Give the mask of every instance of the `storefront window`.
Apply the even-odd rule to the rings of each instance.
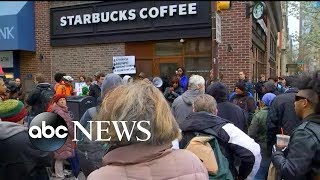
[[[192,40],[187,40],[185,43],[185,54],[188,55],[210,55],[211,53],[211,40],[209,39],[194,39]]]
[[[182,55],[183,52],[182,51],[183,48],[182,43],[178,42],[163,42],[159,43],[156,43],[155,46],[155,54],[158,56],[173,56]]]
[[[185,65],[186,73],[189,77],[193,74],[197,74],[202,76],[206,79],[208,78],[210,70],[212,65],[210,57],[188,57],[186,58],[185,59]]]

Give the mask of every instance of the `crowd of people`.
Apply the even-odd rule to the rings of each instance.
[[[0,78],[0,152],[3,158],[0,158],[0,179],[47,179],[51,176],[63,179],[68,175],[64,169],[64,162],[77,154],[79,165],[87,179],[210,179],[234,179],[250,179],[261,180],[270,179],[320,179],[320,143],[320,70],[315,73],[266,79],[264,74],[257,83],[253,83],[246,77],[245,72],[239,72],[239,80],[233,85],[231,93],[224,81],[212,79],[212,72],[207,80],[199,75],[187,76],[183,68],[178,67],[175,76],[164,82],[149,78],[142,72],[136,78],[129,75],[121,76],[114,74],[96,73],[94,79],[79,75],[80,91],[74,88],[74,78],[64,73],[55,73],[55,85],[47,83],[42,75],[38,74],[34,77],[35,89],[28,95],[24,92],[19,78],[15,79],[14,85],[6,82],[5,77]],[[87,129],[90,121],[126,121],[130,123],[148,120],[151,124],[143,127],[151,132],[151,138],[143,142],[132,139],[116,139],[116,129],[110,128],[108,134],[114,140],[107,142],[90,141],[85,135],[78,131],[76,135],[79,142],[72,141],[75,135],[67,105],[67,97],[76,95],[81,96],[91,96],[97,99],[98,105],[87,110],[80,119],[80,124]],[[55,152],[43,152],[33,147],[27,135],[28,125],[34,117],[43,112],[52,112],[61,116],[67,122],[69,135],[65,144]],[[222,153],[215,154],[215,159],[226,161],[223,168],[220,161],[217,172],[212,173],[205,159],[188,150],[193,139],[204,135],[211,137],[203,144],[209,145],[214,152],[218,147]],[[288,144],[278,144],[277,139],[278,134],[291,136]],[[146,135],[133,126],[132,131],[133,137],[139,137],[143,139]],[[215,147],[212,137],[219,143]],[[199,145],[193,148],[203,148]],[[275,173],[271,173],[272,167]]]

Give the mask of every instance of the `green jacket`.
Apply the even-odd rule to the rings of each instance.
[[[265,107],[263,108],[254,114],[254,115],[248,130],[248,135],[251,137],[260,145],[262,157],[267,157],[267,117],[269,108],[267,107]]]

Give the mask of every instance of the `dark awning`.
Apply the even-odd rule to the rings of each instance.
[[[35,28],[34,15],[34,3],[31,1],[0,1],[0,51],[7,50],[16,50],[35,51],[35,31],[34,26]]]

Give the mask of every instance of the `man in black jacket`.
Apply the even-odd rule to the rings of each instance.
[[[105,76],[105,74],[104,73],[100,73],[95,76],[96,80],[96,83],[92,84],[89,89],[89,96],[92,96],[96,98],[97,100],[100,97],[101,93],[101,86],[104,80]]]
[[[220,147],[222,147],[222,152],[229,162],[229,166],[230,170],[235,178],[240,180],[245,179],[253,179],[259,168],[261,160],[260,148],[258,144],[252,139],[242,131],[227,120],[221,118],[217,116],[217,104],[215,99],[211,95],[203,94],[196,97],[193,102],[193,111],[180,126],[183,133],[183,139],[179,143],[180,148],[185,148],[189,141],[195,136],[193,132],[205,133],[204,130],[208,129],[212,129],[216,133],[218,137],[217,137]],[[241,164],[238,171],[234,165],[234,157],[240,158]]]
[[[299,126],[301,124],[301,120],[296,114],[294,109],[294,105],[295,95],[298,91],[298,89],[294,83],[298,82],[298,77],[291,77],[290,79],[288,78],[287,82],[290,87],[284,94],[281,94],[275,97],[270,107],[267,119],[267,144],[269,155],[270,156],[271,155],[271,151],[272,145],[274,145],[276,141],[276,134],[280,134],[281,132],[280,128],[283,128],[284,133],[290,136],[295,128]]]
[[[320,179],[320,108],[320,70],[314,79],[314,81],[308,85],[307,89],[302,89],[296,94],[294,103],[295,111],[298,116],[303,119],[303,123],[294,130],[291,136],[290,141],[288,147],[288,151],[284,153],[282,150],[285,147],[277,145],[275,149],[276,151],[272,156],[272,161],[274,165],[280,174],[281,178],[290,180],[292,179],[299,180]]]
[[[26,116],[27,112],[22,102],[17,100],[10,99],[0,103],[0,119],[1,117],[0,126],[0,152],[1,156],[0,161],[0,180],[7,180],[49,180],[48,173],[47,175],[46,167],[50,166],[50,163],[52,159],[52,153],[46,152],[41,151],[35,148],[31,143],[29,139],[28,133],[28,129],[22,125]]]
[[[247,112],[238,106],[230,102],[228,102],[227,95],[228,95],[228,91],[226,85],[220,82],[216,82],[212,84],[206,89],[206,93],[210,95],[215,98],[218,104],[217,105],[218,112],[217,116],[222,117],[220,118],[226,119],[230,121],[237,127],[243,131],[247,130],[247,122],[248,116]]]

